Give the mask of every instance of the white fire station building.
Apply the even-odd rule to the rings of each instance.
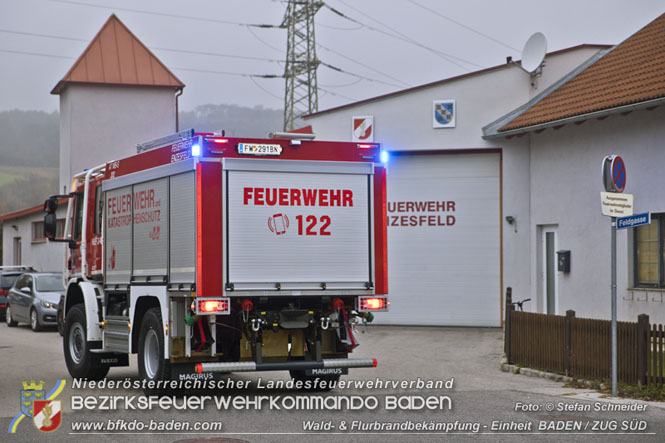
[[[665,286],[665,198],[659,190],[665,182],[664,118],[665,86],[665,19],[663,15],[616,47],[584,45],[547,54],[539,76],[532,76],[512,63],[311,114],[304,118],[318,138],[378,142],[390,153],[388,169],[388,227],[390,312],[376,320],[391,324],[485,326],[501,325],[505,290],[512,286],[514,300],[532,299],[523,306],[529,311],[557,314],[573,309],[578,317],[610,318],[610,218],[601,214],[601,162],[607,154],[620,154],[626,162],[627,178],[626,193],[634,194],[634,212],[652,212],[652,224],[618,232],[618,319],[635,322],[638,313],[650,314],[652,321],[665,322],[664,290]]]
[[[530,76],[517,61],[304,116],[318,139],[381,143],[388,154],[388,244],[390,312],[377,317],[377,322],[402,325],[501,326],[506,287],[512,287],[514,300],[532,299],[523,306],[528,311],[557,314],[573,309],[578,317],[610,318],[610,218],[601,214],[601,162],[606,154],[620,154],[625,161],[627,176],[625,193],[634,194],[634,213],[651,212],[651,224],[618,231],[618,319],[634,321],[639,313],[649,314],[653,322],[665,322],[665,200],[660,191],[664,182],[665,99],[665,19],[663,15],[617,46],[582,45],[546,54],[543,67]],[[184,86],[151,54],[135,66],[161,74],[128,80],[125,69],[132,59],[121,55],[113,73],[93,69],[116,40],[119,51],[144,46],[113,16],[81,57],[53,92],[61,94],[61,149],[73,149],[60,155],[62,179],[74,171],[133,153],[134,144],[175,131],[178,95]],[[36,209],[0,217],[4,225],[4,264],[31,263],[40,252],[28,258],[25,252],[41,216]],[[86,119],[95,114],[107,124],[123,117],[135,122],[130,137],[86,154],[91,128],[100,126]],[[114,106],[107,111],[95,103],[98,97]],[[163,113],[150,114],[141,110],[159,107]],[[79,164],[74,149],[82,155],[92,155]],[[121,88],[117,96],[110,88]]]

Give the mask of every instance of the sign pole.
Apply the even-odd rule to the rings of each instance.
[[[617,317],[616,276],[616,236],[617,226],[616,217],[611,217],[611,347],[612,369],[611,375],[612,391],[612,396],[617,397]]]

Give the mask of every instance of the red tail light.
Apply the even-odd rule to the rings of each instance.
[[[196,304],[197,310],[197,314],[203,315],[208,314],[230,314],[230,304],[228,298],[221,299],[199,299]]]
[[[387,297],[366,296],[362,296],[358,298],[358,311],[387,311],[390,303]]]
[[[5,296],[8,295],[8,290],[0,289],[0,296],[5,295]]]

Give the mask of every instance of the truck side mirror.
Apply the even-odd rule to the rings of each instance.
[[[57,226],[57,217],[55,212],[49,212],[44,217],[44,235],[46,238],[51,240],[56,238]]]
[[[53,214],[56,212],[58,205],[58,198],[55,196],[53,196],[44,201],[44,211],[48,213],[49,214]]]

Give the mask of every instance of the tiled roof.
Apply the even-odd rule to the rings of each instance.
[[[542,124],[595,112],[643,102],[665,97],[665,13],[646,26],[610,51],[590,66],[583,70],[543,98],[499,129],[499,133]]]
[[[113,13],[79,58],[65,75],[52,90],[51,94],[60,94],[68,84],[77,83],[146,86],[157,86],[179,88],[186,86],[153,54]]]

